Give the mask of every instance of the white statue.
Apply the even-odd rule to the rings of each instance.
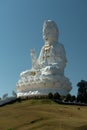
[[[56,67],[58,69],[58,73],[60,71],[61,74],[63,74],[65,66],[66,66],[66,60],[67,62],[66,57],[65,50],[63,46],[63,45],[58,42],[58,29],[56,23],[53,21],[48,20],[48,21],[45,22],[43,28],[43,38],[45,42],[45,44],[42,48],[38,61],[40,65],[45,66],[47,69],[47,65],[48,66],[52,67],[50,68],[54,67],[52,68]]]
[[[35,68],[37,60],[36,55],[36,53],[34,49],[32,50],[31,51],[32,64],[32,68]]]
[[[68,79],[64,75],[64,70],[66,66],[66,62],[67,62],[65,50],[63,45],[58,42],[59,31],[58,30],[56,23],[54,21],[48,20],[49,21],[45,21],[43,27],[43,38],[45,42],[44,46],[42,48],[38,59],[36,56],[36,54],[35,50],[31,50],[32,64],[32,69],[30,70],[25,71],[20,74],[21,79],[18,81],[17,86],[17,92],[19,93],[23,93],[31,91],[34,92],[39,91],[38,92],[37,94],[48,94],[50,92],[54,92],[52,93],[58,92],[62,95],[66,95],[71,89],[71,84]],[[32,93],[34,94],[36,93]]]

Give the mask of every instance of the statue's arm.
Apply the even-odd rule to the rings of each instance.
[[[61,44],[60,44],[56,47],[55,54],[56,52],[55,56],[56,55],[55,59],[56,57],[56,61],[58,64],[59,69],[63,69],[63,71],[65,67],[67,62],[66,54],[64,46]]]
[[[34,68],[37,61],[36,51],[33,49],[32,48],[30,55],[31,53],[32,64],[32,68]]]
[[[44,54],[44,47],[42,47],[40,54],[37,61],[39,65],[40,65],[43,60]]]

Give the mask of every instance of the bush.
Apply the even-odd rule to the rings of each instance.
[[[20,96],[18,99],[17,97],[17,100],[20,104],[22,100],[22,99]]]

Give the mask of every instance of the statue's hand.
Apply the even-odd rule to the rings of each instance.
[[[59,70],[58,67],[48,65],[47,67],[46,65],[46,67],[42,69],[42,74],[49,75],[51,75],[58,74]]]

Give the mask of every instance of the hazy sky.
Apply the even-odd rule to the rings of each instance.
[[[37,52],[37,55],[39,55],[40,50],[44,43],[42,36],[42,30],[43,22],[48,19],[53,20],[57,23],[59,30],[60,33],[59,38],[59,42],[63,44],[65,48],[68,61],[67,66],[65,70],[65,76],[69,78],[72,83],[73,90],[72,88],[71,94],[76,94],[77,92],[77,88],[76,84],[81,80],[87,80],[87,0],[0,0],[0,98],[3,94],[7,93],[11,94],[12,90],[16,90],[16,84],[19,79],[20,73],[25,70],[27,70],[31,68],[31,64],[30,49],[35,48]]]

